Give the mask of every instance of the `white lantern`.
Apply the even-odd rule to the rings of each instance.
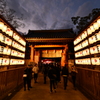
[[[99,27],[98,23],[96,21],[93,25],[95,30],[97,30]]]
[[[5,24],[2,29],[3,32],[6,32],[7,28],[7,26]]]
[[[93,25],[90,26],[91,32],[94,32],[95,30],[93,26]]]
[[[90,28],[87,29],[87,30],[89,36],[92,32]]]
[[[94,46],[90,48],[90,53],[93,54],[98,53],[97,46]]]
[[[9,35],[12,36],[13,35],[13,31],[11,30]]]
[[[3,65],[9,65],[9,59],[7,58],[3,58],[2,66]]]
[[[0,65],[2,65],[3,59],[4,58],[0,58]]]
[[[12,36],[13,32],[10,28],[7,28],[6,34],[9,34],[7,35]]]
[[[100,54],[100,45],[97,45],[97,47]]]
[[[100,62],[99,57],[94,58],[90,59],[92,60],[92,64],[95,65],[100,65]]]
[[[97,34],[96,32],[97,41],[100,41],[100,30]]]
[[[100,19],[98,19],[97,22],[100,28]]]
[[[4,26],[4,23],[2,22],[0,22],[0,29],[2,30]]]
[[[95,36],[93,36],[89,38],[89,43],[91,44],[97,41]]]

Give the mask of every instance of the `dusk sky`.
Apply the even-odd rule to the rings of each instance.
[[[100,8],[100,0],[7,0],[7,4],[8,6],[16,11],[16,16],[20,16],[21,14],[25,15],[23,16],[24,20],[22,21],[25,25],[24,29],[23,27],[17,30],[25,33],[27,33],[29,29],[32,30],[42,30],[65,29],[74,28],[74,26],[71,20],[71,17],[82,16],[84,17],[90,13],[91,13],[92,9],[96,8]]]

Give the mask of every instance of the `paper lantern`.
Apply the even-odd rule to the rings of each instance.
[[[3,65],[9,65],[9,59],[7,58],[3,58],[2,66]]]
[[[85,30],[82,34],[82,39],[83,39],[87,37],[87,32]]]
[[[13,31],[9,28],[7,28],[6,33],[7,34],[10,36],[12,36],[13,35]]]
[[[99,26],[97,22],[96,21],[93,25],[93,26],[96,31],[99,27]]]
[[[100,26],[100,19],[98,19],[97,21],[99,28]]]
[[[92,32],[90,28],[88,28],[87,31],[88,35],[92,34]]]
[[[4,26],[4,23],[0,21],[0,29],[2,30]]]
[[[100,41],[100,31],[96,34],[97,40],[98,41]]]
[[[0,54],[3,54],[4,47],[2,46],[0,46]]]
[[[93,36],[89,38],[89,43],[91,44],[97,41],[95,36]]]
[[[2,29],[2,31],[6,33],[7,27],[5,24]]]
[[[92,64],[95,65],[100,65],[100,62],[99,57],[95,57],[97,58],[91,58]]]
[[[6,37],[5,38],[5,44],[11,45],[12,41],[10,38]]]
[[[90,53],[93,54],[98,53],[98,51],[97,46],[92,47],[90,49]]]
[[[94,32],[95,30],[93,26],[93,25],[90,26],[91,32]]]
[[[3,59],[4,58],[0,57],[0,65],[2,65]]]
[[[97,45],[97,47],[100,54],[100,45]]]
[[[82,47],[86,47],[88,44],[88,40],[86,40],[82,42]]]
[[[17,65],[17,60],[15,59],[11,59],[10,61],[10,65]]]

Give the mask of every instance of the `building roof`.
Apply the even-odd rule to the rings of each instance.
[[[29,30],[27,35],[25,35],[25,38],[74,38],[75,36],[75,35],[72,29],[62,29],[60,30]]]

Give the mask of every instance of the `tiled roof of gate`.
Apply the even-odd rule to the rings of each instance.
[[[62,29],[60,30],[29,30],[27,35],[23,36],[26,38],[74,38],[75,36],[75,35],[72,29]]]

